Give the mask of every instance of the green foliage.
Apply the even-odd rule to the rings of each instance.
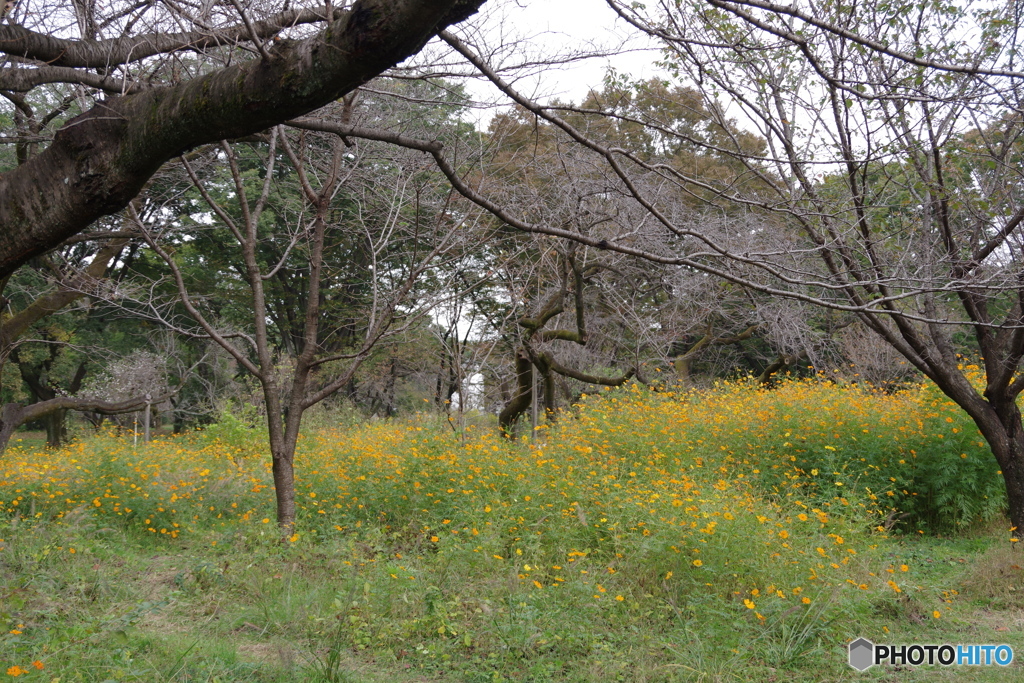
[[[222,444],[248,456],[265,455],[267,448],[267,429],[266,418],[253,404],[229,406],[223,409],[215,421],[202,429],[200,438],[204,443],[212,445]]]
[[[251,456],[254,413],[226,413],[214,429],[133,448],[130,440],[100,437],[58,453],[13,450],[0,475],[0,501],[10,524],[0,545],[0,573],[5,579],[1,631],[0,665],[28,668],[39,680],[240,681],[511,680],[560,681],[765,679],[780,672],[793,681],[839,680],[847,671],[841,646],[857,636],[898,643],[954,639],[976,606],[957,591],[986,599],[984,610],[1013,608],[1016,552],[984,553],[997,544],[1008,546],[1005,532],[974,531],[974,538],[945,542],[924,534],[890,535],[864,523],[876,519],[864,481],[886,462],[910,482],[925,478],[916,468],[931,453],[920,444],[957,445],[961,424],[930,388],[893,395],[828,383],[793,382],[768,393],[744,383],[724,383],[710,393],[654,394],[637,387],[590,396],[530,448],[473,428],[458,436],[436,416],[305,431],[297,458],[299,530],[283,543],[271,522],[268,462]],[[993,585],[960,578],[975,557],[984,557]],[[1018,646],[1018,635],[978,633],[978,639],[999,638]]]
[[[944,533],[991,521],[1006,509],[1005,487],[994,457],[970,418],[929,383],[896,392],[881,392],[861,386],[809,380],[787,382],[770,391],[745,380],[719,383],[719,390],[695,397],[710,426],[697,426],[692,442],[697,451],[717,460],[723,451],[730,466],[744,467],[766,492],[825,508],[848,507],[860,509],[865,522],[884,528],[918,529]]]
[[[924,439],[910,444],[911,465],[907,487],[911,493],[903,498],[899,506],[909,517],[906,524],[930,531],[946,532],[993,520],[1006,509],[1006,490],[998,465],[975,425],[965,413],[929,385],[922,391],[929,406],[922,417]]]

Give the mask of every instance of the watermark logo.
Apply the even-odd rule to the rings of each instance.
[[[863,638],[859,638],[849,644],[849,665],[859,671],[864,671],[874,665],[874,643]]]
[[[924,644],[896,645],[876,644],[864,638],[859,638],[849,643],[849,665],[859,671],[864,671],[875,665],[885,664],[919,666],[924,665],[959,666],[1007,666],[1012,663],[1014,656],[1013,649],[1009,645],[979,644]]]

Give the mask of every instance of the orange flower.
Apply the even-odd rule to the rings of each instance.
[[[36,660],[32,662],[32,666],[36,668],[38,670],[43,670],[44,668],[44,664],[41,660]]]

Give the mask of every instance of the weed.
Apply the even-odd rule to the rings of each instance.
[[[104,435],[58,451],[11,449],[0,466],[0,667],[28,671],[24,680],[98,681],[388,681],[423,680],[632,681],[840,680],[848,673],[841,648],[858,635],[880,642],[961,642],[964,624],[991,625],[1002,640],[1024,647],[1012,612],[1024,604],[1024,581],[999,513],[998,480],[964,417],[924,387],[886,394],[835,384],[795,381],[768,392],[746,382],[723,383],[707,393],[655,394],[637,386],[590,396],[534,444],[511,443],[473,423],[459,435],[428,417],[335,428],[325,422],[303,431],[297,462],[298,534],[282,546],[272,519],[271,477],[262,433],[236,417],[201,433],[132,447],[132,442]],[[897,529],[955,532],[952,539]]]

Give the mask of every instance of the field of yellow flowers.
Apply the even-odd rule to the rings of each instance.
[[[845,665],[845,643],[856,637],[913,642],[962,642],[964,628],[1000,629],[1002,610],[1017,609],[1024,582],[1002,518],[1001,478],[978,432],[958,409],[926,385],[891,394],[819,380],[791,380],[770,391],[746,381],[726,382],[702,392],[655,393],[638,386],[590,395],[531,441],[507,442],[489,425],[457,432],[435,416],[304,433],[296,460],[299,525],[284,544],[275,530],[269,460],[258,430],[218,427],[138,445],[130,437],[94,436],[61,451],[9,450],[0,462],[0,620],[0,671],[23,680],[97,681],[456,680],[480,681],[729,680],[843,680],[855,673]],[[979,563],[989,569],[982,582],[964,571]],[[972,621],[981,607],[989,615],[980,626]]]

